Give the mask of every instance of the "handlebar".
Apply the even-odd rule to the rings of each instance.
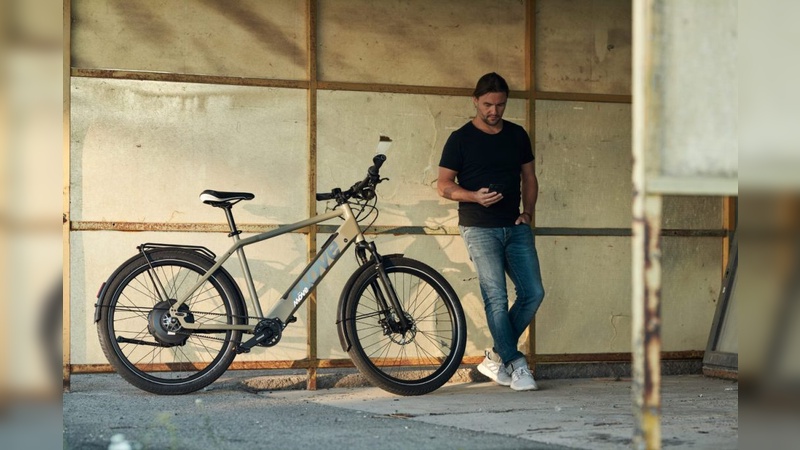
[[[340,204],[345,202],[353,197],[367,200],[372,199],[375,195],[374,187],[384,180],[380,178],[380,168],[386,160],[385,154],[376,154],[373,159],[373,165],[368,168],[366,177],[362,180],[355,183],[352,187],[343,192],[340,188],[334,188],[330,193],[316,193],[316,200],[319,201],[331,200],[335,199]]]

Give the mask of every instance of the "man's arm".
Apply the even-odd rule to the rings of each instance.
[[[535,163],[532,161],[521,166],[522,184],[522,202],[523,210],[515,223],[518,224],[522,223],[530,224],[533,218],[538,197],[538,180],[535,173]]]
[[[477,191],[470,191],[463,188],[455,182],[457,172],[440,166],[438,173],[437,189],[440,196],[447,199],[462,202],[469,202],[478,203],[485,207],[490,206],[503,198],[502,194],[495,192],[489,192],[487,187],[482,188]]]

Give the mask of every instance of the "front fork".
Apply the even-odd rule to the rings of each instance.
[[[378,278],[379,282],[373,282],[370,286],[373,292],[381,310],[386,312],[386,326],[389,331],[402,334],[411,329],[412,325],[407,318],[393,286],[385,271],[381,255],[378,253],[374,242],[361,241],[356,244],[355,252],[360,265],[362,266],[370,263],[367,252],[370,253],[374,262],[374,267],[377,271],[379,276]],[[395,311],[394,318],[389,311]],[[384,292],[388,294],[388,303],[387,298]]]

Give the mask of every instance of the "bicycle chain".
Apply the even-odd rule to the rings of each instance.
[[[224,313],[202,312],[192,311],[192,314],[196,316],[199,315],[222,316],[228,317],[228,314]],[[125,308],[115,308],[120,310],[135,311],[146,311],[150,312],[151,308],[134,308],[129,307]],[[247,319],[248,324],[252,318],[257,321],[261,321],[261,318],[254,316],[244,316],[236,315],[231,317],[243,318]],[[203,334],[203,339],[215,340],[221,342],[225,342],[225,339],[214,337],[207,334]],[[183,331],[183,329],[175,332],[176,334],[181,335],[190,336],[195,333],[188,331]]]
[[[197,312],[193,311],[192,314],[197,315],[204,315],[223,316],[227,317],[228,315],[224,313],[201,312]],[[215,340],[221,342],[225,342],[225,339],[214,337],[210,335],[206,334],[202,334],[203,339]],[[230,316],[232,317],[245,318],[249,324],[250,319],[261,320],[260,318],[253,316]],[[178,334],[189,336],[193,335],[194,333],[190,331],[188,332],[179,330],[175,333]]]

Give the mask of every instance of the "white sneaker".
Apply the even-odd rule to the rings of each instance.
[[[528,366],[524,359],[520,358],[516,364],[512,362],[511,367],[513,371],[511,375],[511,383],[510,385],[513,390],[519,391],[538,390],[538,387]]]
[[[503,386],[512,386],[512,378],[508,373],[504,365],[496,362],[490,358],[490,352],[486,350],[484,360],[478,366],[478,371],[493,381]]]

